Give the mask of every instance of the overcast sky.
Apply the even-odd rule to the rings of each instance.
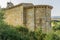
[[[42,4],[54,6],[53,7],[51,15],[54,16],[60,16],[60,0],[11,0],[12,4],[13,2],[15,6],[16,5],[20,3],[32,3],[36,5],[36,4],[40,4],[41,5]],[[6,7],[7,2],[10,2],[10,0],[0,0],[0,6],[2,7]]]

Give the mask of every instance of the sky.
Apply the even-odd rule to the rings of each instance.
[[[37,4],[42,5],[49,5],[53,6],[52,13],[51,11],[51,16],[60,16],[60,0],[0,0],[0,5],[2,8],[7,6],[7,2],[11,2],[10,1],[15,5],[22,3],[33,3],[35,5],[39,5]]]

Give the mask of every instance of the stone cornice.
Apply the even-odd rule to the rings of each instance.
[[[39,7],[44,8],[48,8],[52,9],[53,7],[49,5],[36,5],[33,7],[37,7],[38,8]]]

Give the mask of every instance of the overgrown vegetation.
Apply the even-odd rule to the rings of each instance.
[[[4,14],[3,12],[0,12],[0,40],[60,40],[60,35],[59,37],[60,33],[58,36],[58,33],[55,31],[60,30],[60,26],[54,27],[53,28],[52,32],[48,33],[42,33],[42,30],[40,29],[37,31],[33,31],[33,32],[28,30],[28,29],[20,26],[17,28],[13,28],[13,26],[9,25],[8,25],[3,21],[4,17],[3,18]]]

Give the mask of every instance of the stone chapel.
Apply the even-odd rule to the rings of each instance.
[[[14,3],[9,2],[8,1],[7,6],[8,7],[4,8],[5,13],[4,18],[5,16],[5,20],[4,21],[10,25],[17,26],[19,25],[22,26],[26,27],[30,30],[34,31],[36,29],[41,27],[43,31],[47,31],[50,30],[51,26],[51,11],[53,7],[49,5],[34,5],[31,3],[21,3],[17,5],[12,4]]]

